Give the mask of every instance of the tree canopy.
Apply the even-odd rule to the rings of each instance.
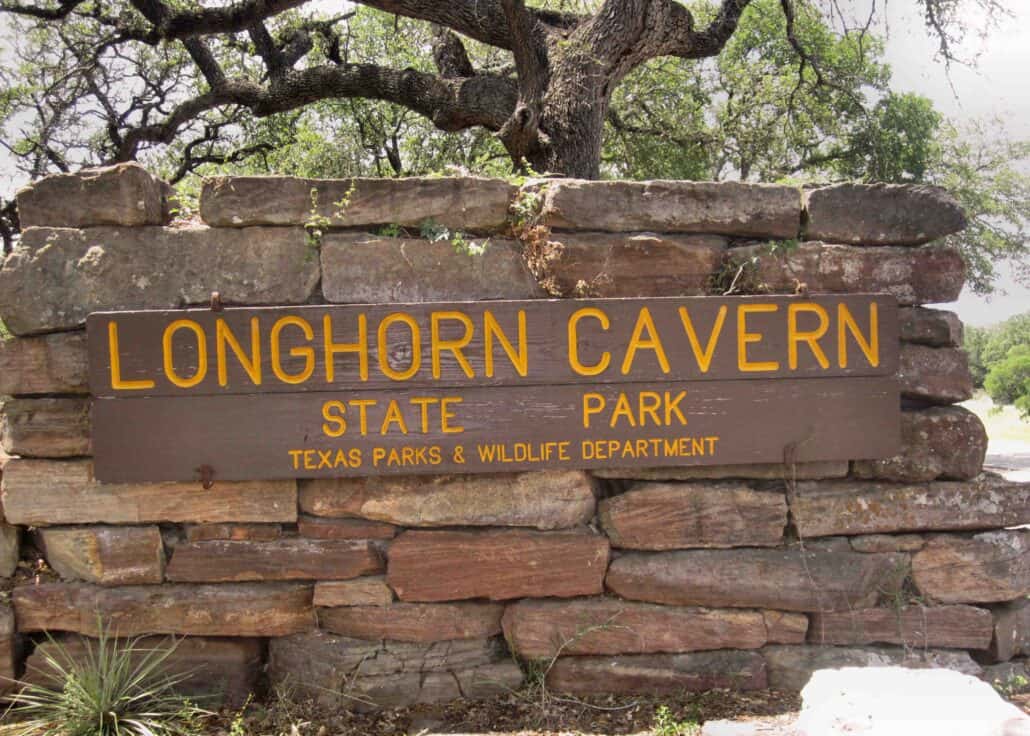
[[[543,172],[588,177],[784,180],[818,183],[845,179],[940,184],[954,190],[971,216],[971,229],[953,239],[968,257],[974,289],[989,291],[1000,259],[1025,259],[1030,187],[1019,163],[1030,155],[1028,144],[1011,142],[986,125],[972,131],[956,129],[920,96],[894,93],[872,16],[852,20],[835,0],[700,0],[688,4],[664,0],[553,0],[530,6],[518,0],[474,0],[440,3],[417,0],[373,0],[332,5],[305,0],[245,0],[217,7],[185,0],[0,0],[0,11],[9,22],[11,60],[0,72],[0,138],[29,178],[99,164],[140,158],[189,190],[192,173],[272,171],[315,176],[400,175],[452,170],[505,175],[517,164]],[[952,60],[971,8],[996,18],[1006,13],[1000,0],[915,0],[945,60]],[[6,229],[16,228],[16,212],[6,206]]]

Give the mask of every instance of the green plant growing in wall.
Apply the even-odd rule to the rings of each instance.
[[[421,237],[431,242],[450,241],[456,253],[471,256],[479,256],[484,253],[489,243],[489,239],[478,242],[470,238],[468,234],[460,230],[452,230],[430,218],[421,222],[420,229]]]

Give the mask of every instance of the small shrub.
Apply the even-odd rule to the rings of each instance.
[[[700,732],[700,725],[694,720],[690,719],[678,721],[669,708],[662,704],[655,710],[654,723],[652,731],[654,736],[694,736]]]
[[[176,643],[160,647],[141,647],[139,638],[126,641],[116,640],[105,626],[101,625],[98,640],[88,643],[84,657],[77,661],[58,640],[50,639],[52,650],[44,655],[43,684],[27,684],[13,696],[10,710],[18,722],[10,736],[192,736],[201,731],[201,722],[211,714],[175,691],[176,686],[188,678],[190,674],[168,675],[162,672],[163,666],[176,649]]]

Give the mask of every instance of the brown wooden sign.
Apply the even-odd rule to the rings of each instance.
[[[786,452],[799,461],[876,458],[896,454],[899,442],[897,307],[891,296],[850,296],[621,299],[288,307],[97,313],[88,317],[90,380],[94,396],[93,439],[96,478],[112,482],[196,479],[205,465],[219,479],[350,476],[398,473],[494,472],[559,467],[574,468],[782,462]]]

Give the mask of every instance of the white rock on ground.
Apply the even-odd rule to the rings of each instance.
[[[828,736],[861,734],[868,736],[1030,736],[1030,718],[1013,705],[1003,700],[989,684],[973,677],[949,670],[914,670],[896,667],[880,668],[847,668],[817,671],[802,692],[803,707],[795,728],[798,736]]]

